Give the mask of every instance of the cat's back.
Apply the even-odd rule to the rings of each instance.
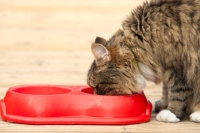
[[[199,58],[200,60],[200,0],[151,0],[147,2],[133,10],[131,14],[124,20],[122,24],[125,35],[129,38],[131,38],[133,43],[131,44],[145,51],[148,51],[148,53],[142,56],[141,52],[140,54],[141,58],[146,56],[152,58],[158,65],[163,67],[162,69],[173,67],[178,69],[182,66],[186,68],[193,67],[190,69],[195,70],[193,69],[197,64]]]
[[[188,42],[195,47],[199,46],[200,34],[200,0],[150,0],[149,2],[145,2],[142,6],[139,6],[135,9],[132,12],[123,22],[122,24],[124,31],[125,35],[131,37],[135,38],[135,37],[139,38],[143,42],[147,42],[152,46],[159,44],[178,44],[180,43],[186,46]]]

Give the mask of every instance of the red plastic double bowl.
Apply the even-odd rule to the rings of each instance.
[[[0,109],[2,120],[6,121],[18,123],[33,124],[102,124],[117,125],[132,124],[146,122],[150,121],[151,111],[151,103],[148,101],[143,93],[139,94],[134,94],[130,96],[106,96],[94,95],[93,91],[90,87],[86,86],[67,86],[45,85],[29,85],[25,86],[21,86],[11,87],[7,92],[4,98],[0,102]]]

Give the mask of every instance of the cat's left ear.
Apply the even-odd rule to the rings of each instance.
[[[95,41],[95,43],[93,43],[91,49],[93,54],[95,58],[96,63],[99,64],[104,64],[111,60],[110,54],[106,47],[104,46],[106,42],[106,40],[102,38],[98,37],[97,37]]]
[[[96,37],[95,42],[96,43],[98,43],[104,45],[106,44],[106,40],[105,39],[100,37]]]

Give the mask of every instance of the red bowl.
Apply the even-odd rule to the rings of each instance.
[[[90,87],[86,86],[66,86],[44,85],[29,85],[27,86],[23,86],[11,87],[7,92],[4,98],[0,102],[0,110],[2,118],[5,121],[20,123],[33,124],[110,124],[114,125],[125,124],[130,124],[146,122],[150,121],[151,111],[152,106],[150,102],[145,97],[144,93],[131,95],[132,96],[106,96],[94,95],[93,91]]]

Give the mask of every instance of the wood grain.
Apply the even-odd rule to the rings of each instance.
[[[0,99],[3,98],[8,88],[12,86],[24,84],[63,84],[86,85],[86,78],[87,72],[93,59],[93,57],[90,51],[90,46],[96,36],[101,36],[107,39],[118,29],[121,28],[121,22],[131,11],[135,7],[146,0],[125,0],[121,1],[111,0],[103,0],[99,1],[95,0],[36,0],[32,1],[26,0],[0,0]],[[191,122],[186,118],[183,122],[177,123],[164,123],[156,121],[155,118],[156,114],[153,114],[150,122],[142,124],[117,126],[89,125],[29,125],[9,123],[0,120],[0,133],[22,133],[26,132],[37,133],[42,133],[46,132],[51,133],[65,132],[81,133],[104,133],[102,132],[119,133],[123,132],[130,133],[132,132],[137,133],[169,133],[174,132],[189,133],[200,132],[200,124]],[[156,86],[155,84],[147,82],[147,87],[144,91],[148,99],[151,100],[159,99],[161,95],[161,85]]]

